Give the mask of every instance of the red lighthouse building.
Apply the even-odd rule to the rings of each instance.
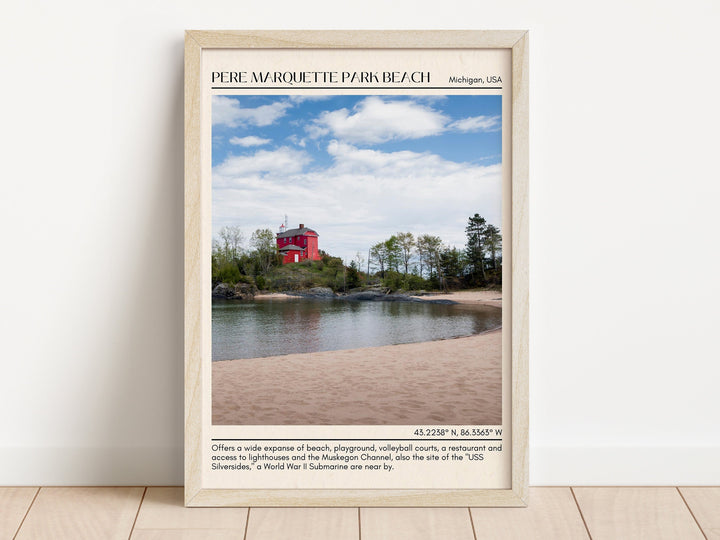
[[[287,229],[285,225],[281,225],[279,234],[277,232],[277,244],[278,250],[282,257],[283,264],[298,262],[305,260],[321,260],[318,247],[318,236],[317,232],[300,224],[298,229]]]

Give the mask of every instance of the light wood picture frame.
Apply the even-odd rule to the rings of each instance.
[[[184,340],[185,384],[185,505],[191,506],[526,506],[528,493],[528,403],[529,269],[528,200],[529,162],[528,144],[529,94],[528,34],[525,30],[455,31],[229,31],[187,30],[185,36],[185,317]],[[510,398],[509,425],[511,429],[510,486],[502,489],[475,488],[443,489],[306,488],[246,487],[243,483],[221,488],[210,486],[204,481],[204,446],[209,439],[204,431],[211,401],[208,394],[209,354],[211,350],[209,260],[211,233],[211,205],[208,199],[208,156],[203,147],[209,132],[202,126],[203,90],[210,84],[203,76],[204,55],[210,51],[225,50],[263,51],[280,50],[291,56],[294,51],[429,50],[495,50],[510,51],[512,78],[511,88],[503,90],[503,96],[511,98],[510,119],[503,118],[503,129],[511,129],[509,160],[503,159],[503,167],[509,166],[511,182],[503,191],[503,213],[509,212],[510,231],[503,229],[506,239],[503,256],[510,264],[503,271],[503,322],[510,320],[510,329],[503,332],[503,354],[509,354],[509,380]]]

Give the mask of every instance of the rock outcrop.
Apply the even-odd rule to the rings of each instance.
[[[333,298],[338,296],[330,288],[326,287],[312,287],[312,288],[299,291],[288,291],[287,294],[295,296],[307,297],[312,298]]]
[[[248,300],[253,299],[258,290],[254,284],[240,283],[233,286],[223,283],[219,283],[213,290],[211,295],[215,298],[231,299],[240,300]]]

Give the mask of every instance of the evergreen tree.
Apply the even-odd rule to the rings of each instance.
[[[456,248],[445,247],[441,253],[439,259],[440,270],[445,277],[461,277],[464,265],[463,264],[463,255],[461,251]]]
[[[478,274],[482,277],[482,281],[486,282],[486,277],[484,260],[485,254],[485,235],[487,228],[486,220],[477,213],[468,219],[468,223],[465,230],[467,239],[466,250],[466,254],[473,278],[476,282]]]
[[[483,237],[483,241],[490,253],[491,258],[493,262],[493,269],[497,269],[497,254],[502,250],[502,238],[499,229],[493,225],[488,224]]]
[[[359,273],[357,265],[355,261],[352,261],[346,270],[346,287],[350,289],[358,287],[361,283],[360,273]]]

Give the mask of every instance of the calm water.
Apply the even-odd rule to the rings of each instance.
[[[300,298],[284,300],[265,300],[254,302],[212,301],[212,348],[213,361],[244,358],[253,358],[295,353],[304,353],[427,341],[473,335],[501,325],[501,309],[488,306],[447,305],[412,302],[370,302]]]

